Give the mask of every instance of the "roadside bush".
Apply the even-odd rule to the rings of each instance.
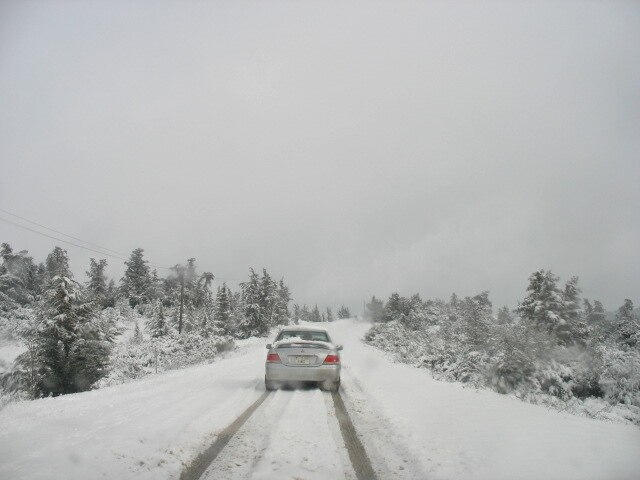
[[[603,392],[605,399],[611,403],[621,403],[640,407],[640,353],[635,350],[623,351],[616,350],[606,352],[604,359],[604,364],[602,373],[599,379],[599,385]]]
[[[189,332],[181,335],[173,334],[142,341],[141,343],[127,342],[117,345],[111,356],[111,366],[109,374],[94,386],[98,388],[140,378],[152,373],[181,368],[191,365],[211,361],[221,353],[233,349],[234,345],[233,338],[226,336],[211,336],[205,337],[196,332]]]

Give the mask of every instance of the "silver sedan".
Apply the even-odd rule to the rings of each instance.
[[[266,363],[265,385],[267,390],[274,390],[283,385],[311,382],[318,383],[324,390],[337,391],[340,385],[340,374],[341,366],[339,352],[343,346],[334,344],[326,330],[313,327],[291,326],[280,330],[273,344],[267,344],[268,353]]]

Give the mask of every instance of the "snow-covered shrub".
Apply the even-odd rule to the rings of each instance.
[[[501,393],[508,393],[516,390],[521,386],[530,382],[535,371],[535,341],[521,323],[501,323],[496,326],[494,341],[492,348],[493,353],[488,372],[490,385],[497,391]]]
[[[604,393],[605,399],[612,403],[621,403],[640,407],[640,353],[636,350],[620,351],[622,350],[612,350],[605,353],[603,360],[604,364],[602,373],[599,379],[599,385]]]
[[[113,341],[124,332],[124,323],[129,320],[130,316],[123,315],[119,309],[111,307],[101,310],[94,321],[94,323],[105,340]]]
[[[469,383],[477,387],[483,386],[486,382],[487,378],[487,370],[490,359],[486,351],[471,350],[464,352],[457,356],[456,362],[450,365],[447,379],[458,381],[465,383]]]
[[[514,395],[526,401],[599,418],[625,419],[637,423],[640,419],[640,352],[634,339],[640,334],[640,323],[629,299],[619,311],[614,325],[608,325],[601,302],[585,302],[585,311],[581,311],[576,277],[572,278],[562,290],[557,284],[558,278],[551,273],[541,271],[532,276],[527,298],[516,311],[520,316],[513,315],[505,308],[495,319],[487,293],[461,299],[454,295],[449,303],[438,300],[423,301],[416,295],[410,298],[392,294],[384,308],[385,317],[373,326],[365,336],[366,342],[391,354],[398,361],[429,369],[434,378],[490,388],[500,393]]]
[[[534,382],[537,391],[545,393],[563,400],[567,400],[573,396],[572,392],[573,382],[572,383],[573,372],[569,367],[554,360],[547,362],[539,362],[534,375]]]
[[[175,333],[139,342],[125,342],[118,344],[112,353],[109,374],[94,386],[99,387],[116,384],[143,377],[151,373],[180,368],[212,360],[221,353],[232,349],[234,345],[232,337],[223,336],[203,336],[196,332],[190,332],[179,335]]]

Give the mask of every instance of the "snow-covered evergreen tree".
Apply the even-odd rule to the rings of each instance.
[[[503,306],[498,310],[497,319],[497,323],[503,325],[511,324],[514,320],[514,318],[510,310],[507,306]]]
[[[90,265],[89,269],[86,273],[89,279],[86,286],[88,299],[94,302],[98,307],[104,308],[107,295],[107,281],[105,273],[105,269],[107,265],[107,261],[104,259],[97,261],[93,258],[90,258]]]
[[[165,312],[165,308],[160,300],[155,300],[151,309],[149,318],[147,319],[146,328],[152,338],[157,338],[166,336],[169,332],[169,326]]]
[[[217,288],[215,307],[215,315],[216,321],[222,328],[224,333],[228,335],[234,335],[236,329],[231,323],[232,310],[231,305],[231,293],[225,282],[221,286]]]
[[[277,284],[264,268],[262,276],[260,280],[260,295],[259,304],[263,317],[263,321],[270,327],[277,325],[277,309],[278,299]]]
[[[104,304],[105,308],[112,307],[112,308],[116,306],[117,299],[118,295],[118,289],[113,279],[110,279],[106,290]]]
[[[10,312],[18,308],[20,305],[16,297],[21,295],[15,291],[21,288],[22,284],[21,280],[12,272],[11,265],[11,258],[13,254],[11,247],[4,242],[1,247],[2,264],[0,264],[0,318],[8,316]]]
[[[540,270],[531,275],[529,279],[529,285],[527,289],[528,294],[520,305],[516,308],[516,312],[525,320],[529,322],[533,325],[550,333],[556,334],[559,330],[563,329],[566,321],[563,317],[565,308],[563,298],[563,292],[559,289],[557,285],[559,278],[554,275],[551,271]]]
[[[311,312],[309,321],[314,322],[321,322],[322,318],[319,310],[318,305],[315,305]]]
[[[492,324],[492,305],[488,297],[488,292],[485,291],[480,294],[473,297],[466,297],[462,303],[462,316],[465,339],[465,347],[471,350],[481,350],[485,349],[489,342],[489,338]]]
[[[340,319],[344,319],[351,318],[351,314],[349,309],[343,305],[344,306],[341,306],[337,313],[337,317]]]
[[[332,322],[336,319],[335,318],[332,311],[330,307],[327,307],[326,310],[326,321],[328,322]]]
[[[162,278],[159,278],[156,268],[151,273],[149,286],[148,291],[148,297],[151,302],[156,300],[163,299],[164,291]]]
[[[36,341],[38,354],[38,370],[37,390],[39,394],[51,394],[55,395],[86,390],[106,372],[111,344],[103,335],[94,320],[94,312],[90,303],[83,302],[79,284],[72,279],[65,252],[57,247],[53,254],[48,257],[47,268],[50,273],[59,273],[51,278],[38,309],[38,315],[40,319]]]
[[[242,298],[244,305],[244,317],[239,326],[239,333],[243,338],[247,338],[251,336],[263,336],[268,330],[268,326],[264,319],[263,312],[261,307],[262,297],[262,290],[259,277],[252,267],[250,271],[249,281],[241,283],[242,294]]]
[[[134,325],[134,331],[130,341],[134,344],[140,344],[144,341],[144,337],[141,330],[138,322],[136,321]]]
[[[291,296],[289,287],[285,284],[283,278],[278,282],[277,291],[277,299],[275,309],[275,323],[278,325],[284,325],[288,324],[289,320],[290,314],[288,306],[291,300]]]
[[[311,318],[311,311],[307,305],[305,304],[304,303],[300,310],[300,320],[305,322],[309,322]]]
[[[557,325],[556,333],[561,342],[565,345],[571,345],[575,343],[584,343],[587,335],[587,328],[581,307],[580,290],[578,286],[578,277],[573,276],[565,285],[562,295],[563,309],[562,316],[564,323]]]
[[[12,248],[7,243],[3,243],[0,247],[0,315],[20,306],[25,306],[32,303],[41,292],[41,278],[38,274],[38,269],[26,250],[14,253]]]
[[[583,307],[584,317],[588,327],[592,328],[598,325],[604,325],[606,318],[606,313],[603,305],[599,300],[594,300],[593,305],[589,299],[583,299]]]
[[[47,257],[45,262],[48,278],[51,279],[56,276],[69,278],[73,278],[69,268],[69,261],[66,250],[56,246],[53,250]]]
[[[144,250],[141,248],[136,248],[131,254],[129,260],[125,262],[126,268],[123,278],[121,280],[121,293],[124,298],[127,298],[133,308],[139,304],[143,304],[149,302],[149,291],[151,284],[151,278],[150,271],[147,260],[144,259]]]
[[[637,315],[635,314],[633,302],[629,299],[625,299],[624,303],[618,310],[616,314],[616,339],[619,344],[626,348],[629,347],[640,347],[639,341],[640,339],[640,321]]]
[[[373,295],[371,301],[365,305],[365,318],[373,322],[382,322],[385,318],[384,302],[378,299]]]
[[[294,304],[293,306],[292,319],[294,324],[298,324],[301,319],[301,308],[298,304]]]

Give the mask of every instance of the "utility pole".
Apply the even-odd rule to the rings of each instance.
[[[184,267],[180,266],[179,265],[178,270],[179,276],[181,284],[180,297],[179,320],[178,330],[179,334],[181,334],[183,322],[183,318],[184,284]]]

